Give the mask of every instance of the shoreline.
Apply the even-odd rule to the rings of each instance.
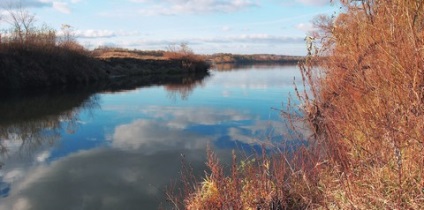
[[[136,76],[146,76],[144,77],[159,75],[165,77],[168,75],[187,75],[206,74],[209,70],[210,64],[203,60],[196,59],[188,60],[183,58],[179,59],[143,59],[127,57],[123,58],[117,57],[102,58],[91,55],[92,52],[82,51],[77,51],[59,47],[49,47],[49,48],[34,46],[15,46],[8,49],[0,49],[0,90],[19,90],[44,88],[51,87],[72,86],[93,84],[99,82],[109,82],[121,77]]]
[[[156,77],[165,77],[175,75],[203,75],[208,73],[212,65],[230,64],[235,65],[264,64],[296,64],[303,58],[298,56],[260,55],[242,55],[222,54],[207,55],[183,54],[173,54],[173,57],[167,57],[167,51],[143,51],[120,49],[99,49],[91,51],[78,51],[61,47],[48,47],[30,46],[16,46],[0,49],[0,90],[12,90],[68,86],[72,86],[93,84],[99,82],[109,82],[123,77],[136,76],[149,78],[153,76]],[[222,59],[222,55],[226,55],[226,59]]]

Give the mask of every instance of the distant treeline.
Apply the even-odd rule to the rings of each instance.
[[[215,54],[207,56],[208,59],[212,62],[216,64],[230,63],[237,64],[245,64],[262,63],[266,63],[291,64],[296,64],[300,61],[304,59],[304,57],[302,56],[289,56],[285,55],[265,54],[257,54],[245,55],[237,54],[221,53],[217,53],[219,54]]]

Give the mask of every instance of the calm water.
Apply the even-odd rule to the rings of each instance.
[[[229,158],[232,149],[258,147],[261,141],[284,141],[282,134],[287,130],[279,113],[290,92],[294,97],[293,78],[301,79],[296,66],[261,66],[237,68],[223,66],[220,70],[212,69],[210,76],[194,78],[172,79],[168,81],[154,80],[156,85],[133,88],[145,83],[123,81],[120,85],[113,85],[73,90],[57,90],[29,95],[16,94],[2,98],[0,102],[0,139],[1,145],[0,168],[0,210],[25,209],[47,210],[88,209],[157,209],[160,203],[165,203],[164,189],[172,179],[177,179],[182,155],[188,160],[197,174],[203,174],[207,144],[212,147],[224,162]]]

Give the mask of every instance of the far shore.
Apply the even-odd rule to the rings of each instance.
[[[207,73],[212,65],[217,64],[232,64],[236,65],[249,64],[296,64],[304,58],[300,56],[289,56],[265,54],[251,55],[220,54],[206,55],[197,55],[190,51],[150,51],[132,50],[113,48],[99,48],[91,51],[70,49],[58,47],[18,46],[10,46],[6,47],[0,48],[0,89],[20,89],[37,88],[57,86],[69,86],[94,83],[94,82],[115,80],[117,78],[127,76],[139,76],[148,78],[153,75],[156,77],[165,77],[170,75],[201,74]]]

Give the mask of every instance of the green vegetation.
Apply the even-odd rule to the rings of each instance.
[[[217,157],[210,153],[208,164],[210,170],[202,182],[194,184],[183,175],[184,187],[182,197],[169,196],[177,209],[421,209],[424,205],[424,53],[424,0],[418,0],[368,0],[361,1],[341,0],[342,11],[336,18],[319,17],[313,22],[319,29],[313,36],[320,41],[316,54],[311,54],[300,66],[306,91],[298,92],[298,97],[302,103],[301,109],[294,106],[283,112],[283,116],[288,118],[293,129],[301,122],[309,126],[311,133],[308,147],[299,149],[295,153],[287,154],[281,151],[254,159],[248,158],[240,163],[233,161],[230,175],[225,175]],[[301,115],[293,115],[295,109],[300,109]]]

